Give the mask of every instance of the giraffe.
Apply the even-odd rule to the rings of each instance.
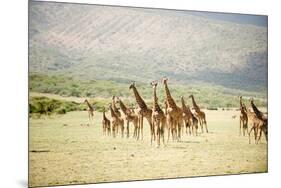
[[[119,110],[116,106],[116,101],[115,100],[116,96],[113,96],[112,99],[112,107],[115,113],[118,117],[121,117],[121,114]]]
[[[108,136],[112,134],[111,133],[110,120],[106,117],[105,112],[105,107],[103,110],[102,128],[103,128],[103,135],[106,135],[106,132]]]
[[[245,136],[245,131],[246,129],[248,134],[249,133],[248,128],[248,118],[245,105],[244,104],[242,101],[242,96],[239,96],[240,104],[240,124],[239,135],[241,135],[241,131],[243,128],[243,136]]]
[[[165,114],[158,104],[158,100],[156,92],[156,88],[158,83],[155,81],[151,83],[151,84],[153,88],[153,99],[152,116],[152,123],[154,128],[152,129],[156,132],[157,142],[157,147],[160,147],[160,138],[162,138],[163,144],[164,146],[165,144],[164,133],[164,129],[166,125],[166,119]],[[151,140],[151,145],[152,143],[152,138]]]
[[[251,143],[250,139],[251,135],[251,132],[254,131],[255,144],[256,143],[257,145],[261,137],[262,132],[264,132],[266,140],[267,142],[267,122],[258,118],[255,113],[250,111],[250,109],[248,109],[247,112],[248,117],[250,122],[252,122],[252,126],[250,130],[248,136],[249,134],[249,144]]]
[[[139,121],[138,125],[139,123],[138,135],[137,139],[139,139],[140,130],[141,132],[141,138],[143,141],[143,118],[145,117],[147,120],[150,126],[151,139],[154,138],[155,140],[155,135],[153,129],[151,118],[152,114],[152,110],[148,107],[142,98],[139,94],[137,90],[134,81],[129,87],[129,89],[132,89],[136,100],[136,102],[138,106],[136,111],[137,111]]]
[[[116,108],[116,103],[115,98],[117,97],[113,96],[112,99],[112,107],[114,111],[115,114],[120,118],[121,117],[121,113],[117,107]],[[120,127],[117,127],[116,132],[117,130],[117,134],[118,132]]]
[[[264,133],[267,142],[268,138],[268,122],[267,117],[265,117],[263,113],[256,107],[253,101],[253,98],[251,98],[250,101],[251,106],[254,112],[253,112],[255,116],[254,121],[254,125],[252,129],[250,130],[254,129],[255,135],[256,145],[260,141],[262,133]]]
[[[86,100],[85,98],[84,103],[86,103],[88,107],[87,109],[89,117],[89,121],[91,121],[93,119],[94,115],[94,109],[93,108],[87,99]]]
[[[197,104],[196,103],[193,95],[191,95],[188,97],[192,99],[193,107],[195,110],[195,114],[197,117],[199,121],[199,123],[201,127],[201,131],[202,133],[204,132],[203,129],[203,124],[205,124],[205,127],[207,134],[208,132],[206,117],[205,113],[202,111],[201,110]]]
[[[189,129],[189,133],[191,136],[191,130],[190,130],[192,127],[192,132],[194,135],[194,130],[197,137],[198,122],[197,118],[194,116],[189,107],[190,106],[186,106],[183,96],[181,96],[182,107],[183,113],[183,117],[186,129],[186,135],[187,133],[187,129]]]
[[[124,133],[124,120],[122,118],[118,117],[117,113],[116,115],[112,107],[112,105],[111,103],[109,107],[110,109],[112,119],[112,123],[111,121],[112,127],[113,137],[115,137],[116,131],[118,128],[119,127],[120,127],[122,136],[123,139]]]
[[[166,127],[168,134],[168,139],[169,141],[170,133],[171,131],[172,133],[172,126],[171,128],[172,124],[171,126],[172,122],[172,119],[170,115],[168,113],[168,103],[166,99],[164,101],[164,111],[166,118]]]
[[[164,86],[166,98],[167,104],[168,104],[167,113],[168,118],[172,133],[172,137],[177,139],[179,142],[181,138],[181,128],[183,124],[182,109],[176,105],[176,104],[170,93],[167,83],[168,78],[163,78],[162,82]],[[169,141],[169,136],[168,139]]]
[[[117,97],[117,101],[115,102],[119,103],[121,109],[125,116],[125,118],[127,126],[127,138],[129,138],[129,123],[132,122],[134,126],[134,132],[133,137],[136,138],[137,138],[138,124],[138,116],[134,111],[134,110],[127,107],[122,101],[119,97]]]

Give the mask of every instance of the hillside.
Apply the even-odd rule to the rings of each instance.
[[[254,91],[265,90],[267,86],[267,28],[246,24],[238,24],[230,22],[211,19],[186,13],[184,14],[180,11],[160,10],[73,4],[68,4],[44,2],[30,2],[29,55],[30,71],[34,73],[65,74],[81,79],[92,80],[92,79],[109,80],[127,83],[131,80],[146,82],[166,76],[176,84],[205,84],[220,85],[228,88]]]

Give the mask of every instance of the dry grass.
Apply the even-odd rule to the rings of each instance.
[[[210,133],[201,134],[197,137],[184,135],[181,142],[174,142],[170,141],[166,147],[154,148],[155,144],[150,146],[148,127],[145,123],[145,136],[143,141],[136,141],[133,139],[120,138],[119,136],[115,139],[102,135],[101,123],[101,114],[96,114],[94,124],[89,126],[81,126],[80,124],[86,125],[88,121],[86,112],[72,112],[65,115],[42,119],[30,119],[29,171],[29,186],[38,186],[89,183],[132,180],[166,178],[201,176],[227,174],[262,172],[267,172],[267,145],[263,136],[260,145],[248,144],[248,137],[239,136],[238,118],[232,120],[232,116],[240,112],[234,111],[206,111]]]

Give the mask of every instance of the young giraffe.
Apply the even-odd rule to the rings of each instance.
[[[110,109],[112,120],[112,127],[113,137],[115,137],[117,129],[118,129],[119,126],[121,130],[122,137],[123,139],[124,133],[124,120],[122,118],[118,117],[117,113],[116,115],[112,107],[112,105],[111,103],[109,107]]]
[[[136,138],[137,138],[138,124],[138,116],[134,111],[127,107],[126,106],[119,97],[117,97],[117,101],[115,102],[119,103],[121,109],[125,116],[126,124],[127,122],[127,138],[129,138],[129,123],[132,122],[134,126],[134,132],[133,137]]]
[[[106,135],[106,132],[109,137],[111,134],[110,120],[106,117],[105,113],[105,109],[104,107],[103,112],[102,126],[103,128],[103,135]]]
[[[186,106],[183,96],[181,96],[182,107],[183,113],[183,117],[186,129],[186,135],[187,133],[187,129],[189,129],[189,133],[191,136],[191,127],[192,129],[192,134],[193,132],[193,135],[195,130],[195,134],[197,137],[198,122],[197,118],[194,116],[189,107],[190,106]]]
[[[139,139],[140,130],[141,132],[141,136],[143,141],[143,118],[145,117],[147,120],[150,126],[151,138],[151,139],[154,138],[155,140],[155,136],[152,124],[151,118],[152,114],[152,110],[149,108],[148,108],[146,104],[139,94],[135,86],[135,85],[134,81],[129,87],[129,89],[132,89],[136,100],[136,102],[138,106],[137,111],[139,121],[138,125],[139,123],[138,135],[137,139]]]
[[[177,139],[179,142],[181,138],[181,128],[183,124],[182,109],[177,106],[175,102],[170,93],[167,83],[168,78],[163,78],[162,82],[163,82],[164,87],[165,91],[166,99],[168,106],[167,111],[169,123],[171,127],[172,135],[173,139]],[[169,141],[169,136],[168,139]]]
[[[86,100],[85,98],[84,103],[86,103],[88,107],[87,109],[89,117],[89,121],[91,121],[93,119],[94,115],[94,109],[93,108],[87,99]]]
[[[152,82],[151,84],[153,88],[153,100],[152,117],[152,122],[154,129],[155,132],[156,130],[157,147],[160,147],[160,139],[162,136],[163,145],[165,145],[164,133],[164,129],[166,125],[166,119],[165,114],[161,108],[160,107],[158,103],[158,99],[156,93],[157,82]],[[152,143],[152,138],[151,140],[151,145]]]
[[[112,99],[112,107],[115,114],[120,118],[121,118],[121,113],[117,107],[116,108],[116,103],[115,98],[117,97],[113,96]],[[118,126],[116,131],[117,131],[118,134],[119,128]]]
[[[207,123],[206,120],[206,116],[204,112],[202,111],[201,110],[197,104],[196,103],[193,95],[191,95],[188,97],[192,99],[193,108],[195,109],[196,115],[199,121],[199,123],[201,127],[201,131],[202,133],[204,132],[203,129],[203,124],[205,124],[205,128],[207,133],[208,133]]]
[[[241,135],[241,131],[243,128],[243,136],[245,136],[245,131],[246,129],[248,134],[249,133],[248,126],[248,118],[245,105],[244,104],[242,101],[242,96],[239,96],[240,104],[240,124],[239,135]]]

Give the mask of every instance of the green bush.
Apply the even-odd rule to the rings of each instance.
[[[69,101],[65,101],[61,100],[51,99],[47,97],[32,97],[29,102],[29,111],[32,115],[32,113],[45,114],[50,114],[55,113],[60,114],[64,114],[70,111],[84,110],[83,109],[83,105],[75,102]]]

